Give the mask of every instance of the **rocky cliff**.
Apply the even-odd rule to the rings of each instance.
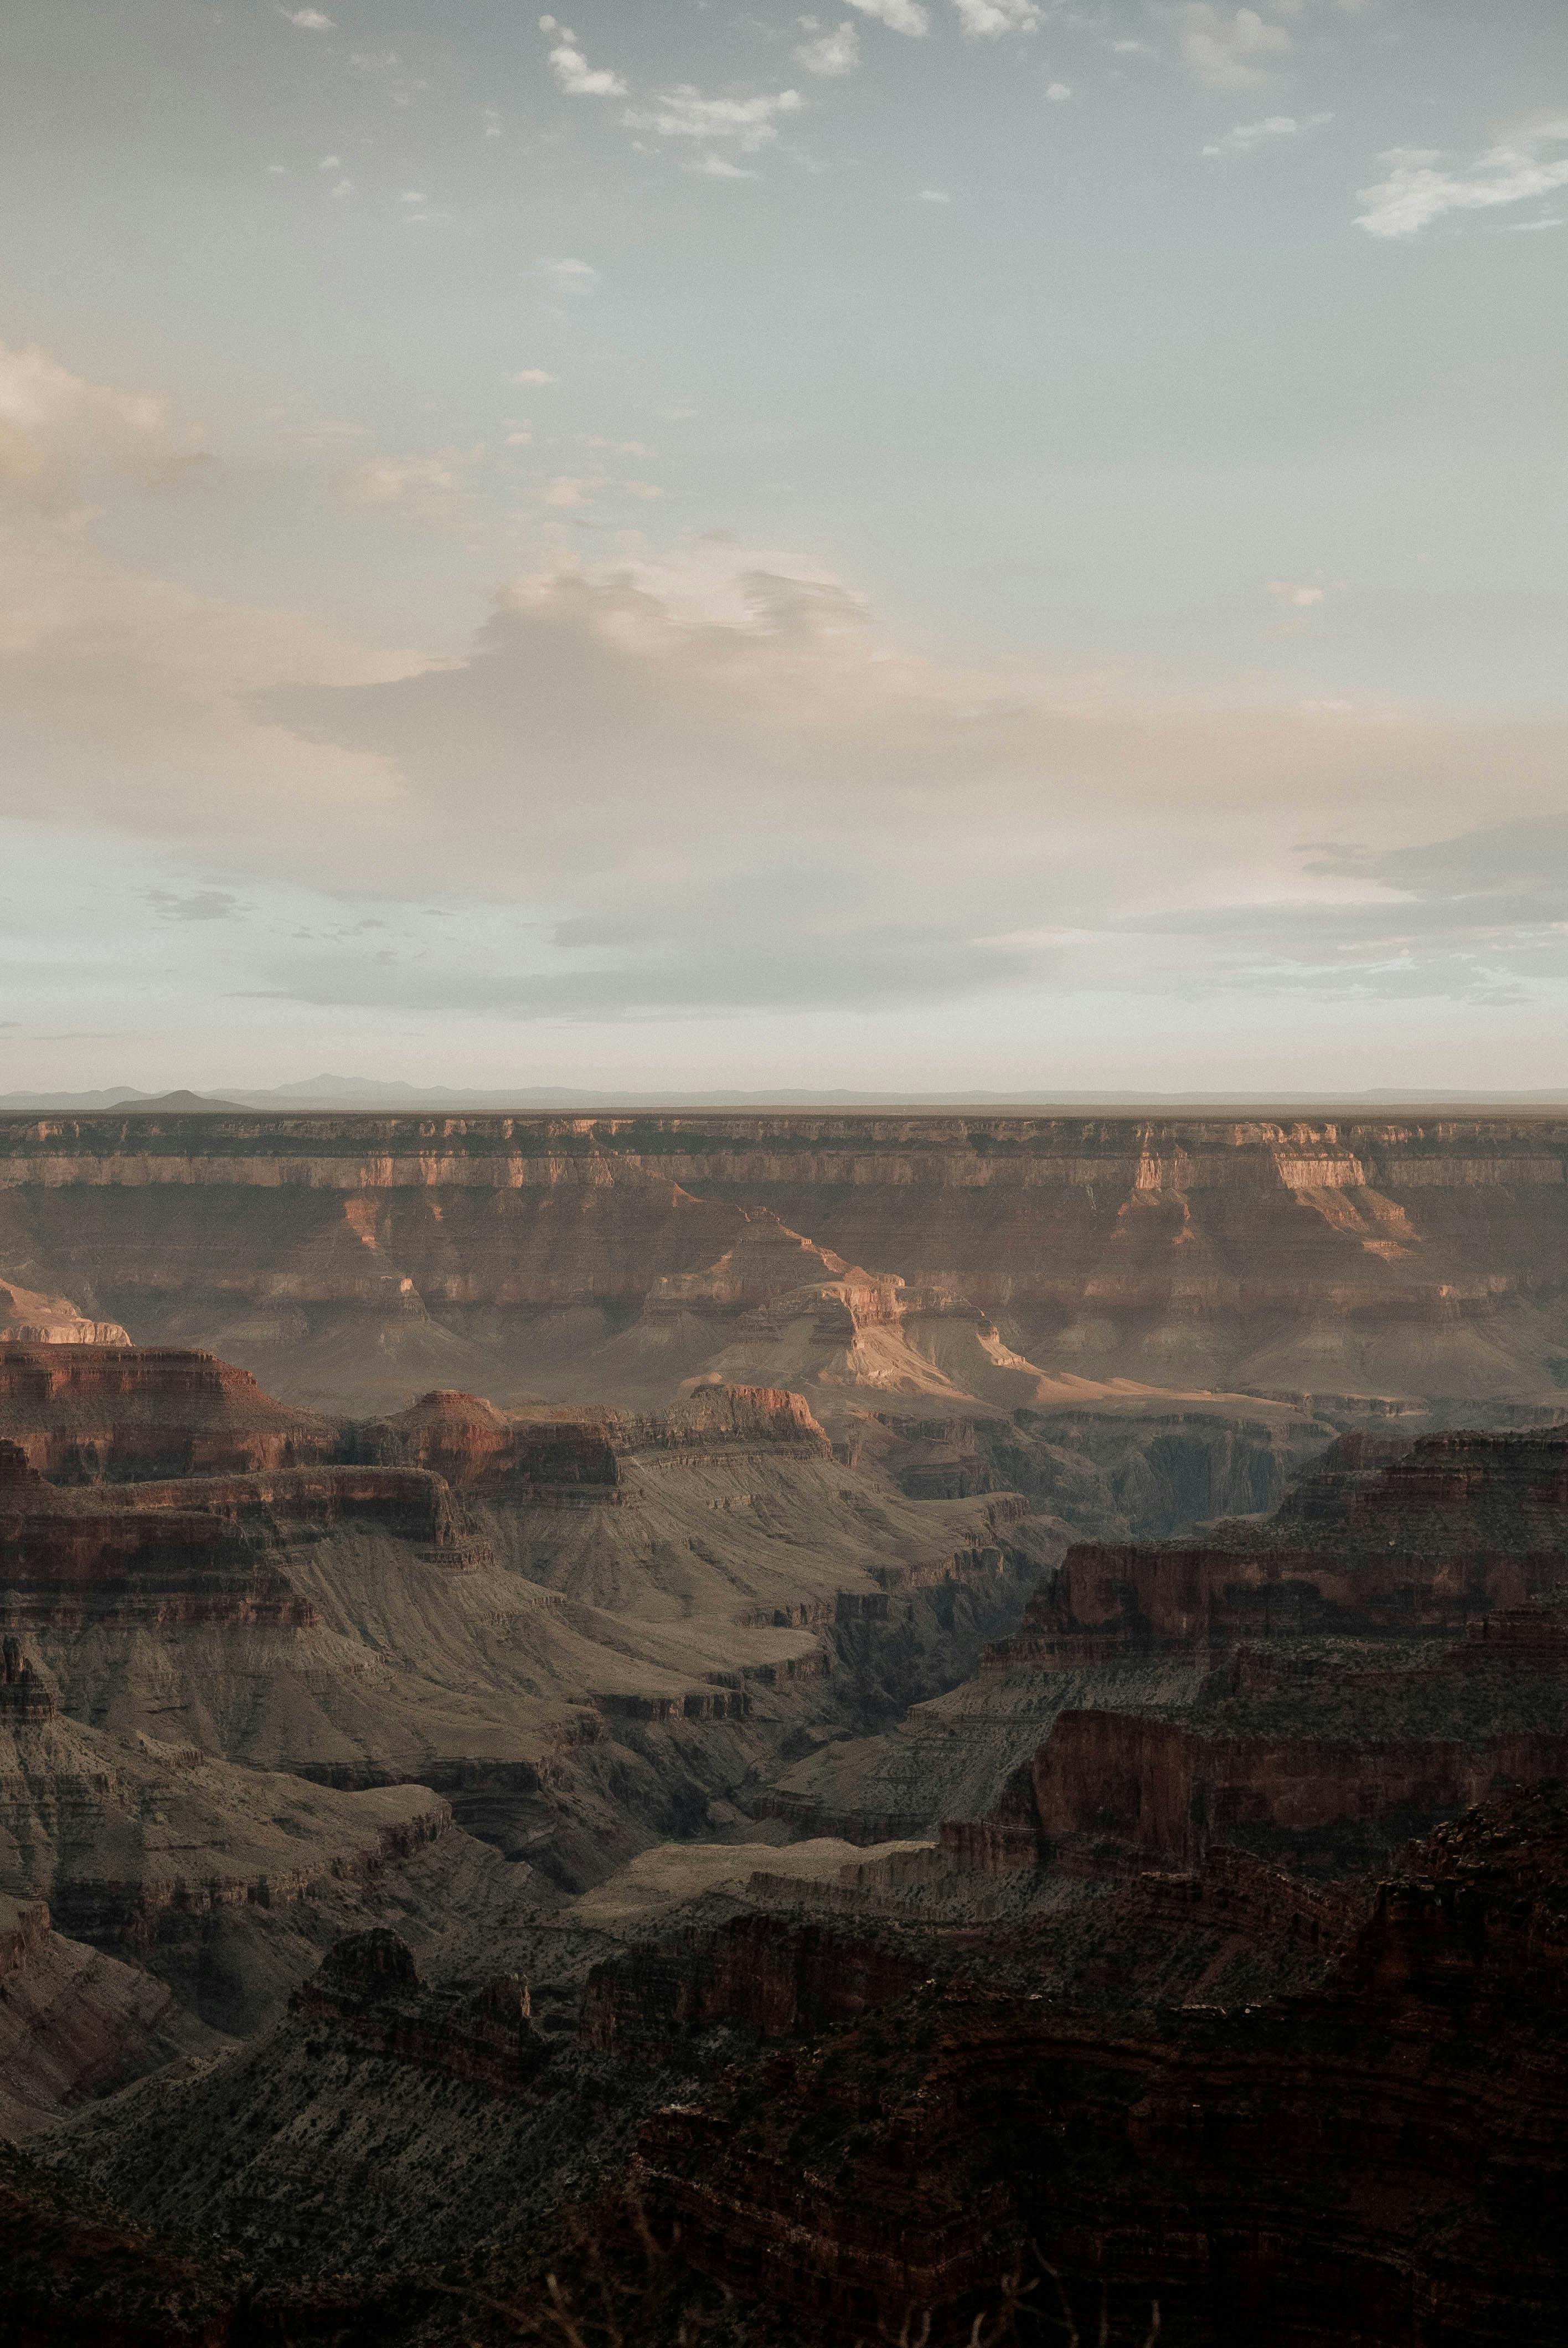
[[[0,1437],[17,1447],[30,1466],[56,1482],[76,1483],[268,1470],[307,1465],[331,1457],[336,1437],[330,1421],[275,1402],[249,1374],[209,1354],[56,1339],[46,1344],[0,1344]]]
[[[1379,1891],[1344,1962],[1319,1989],[1235,2010],[1094,2013],[1081,2006],[938,1982],[770,2072],[766,2097],[745,2076],[654,2118],[642,2135],[647,2187],[680,2213],[690,2254],[748,2299],[793,2311],[803,2336],[846,2342],[899,2322],[935,2341],[965,2340],[1014,2257],[1054,2270],[1081,2325],[1102,2299],[1116,2336],[1143,2337],[1155,2302],[1164,2337],[1186,2342],[1453,2343],[1456,2348],[1555,2340],[1568,2316],[1568,2281],[1558,2220],[1568,2133],[1568,2075],[1557,2018],[1564,1953],[1564,1809],[1560,1787],[1478,1812],[1412,1857],[1409,1873]]]
[[[896,1295],[958,1299],[994,1325],[1002,1350],[1050,1373],[1173,1387],[1435,1396],[1553,1396],[1568,1371],[1568,1126],[1553,1116],[1348,1120],[797,1115],[402,1118],[126,1116],[0,1119],[0,1263],[18,1281],[124,1323],[143,1341],[210,1343],[297,1398],[395,1399],[431,1384],[473,1387],[509,1399],[574,1377],[614,1401],[614,1345],[637,1316],[678,1324],[690,1308],[772,1313],[781,1293],[844,1288],[838,1302],[869,1338]],[[795,1291],[723,1274],[760,1210],[817,1252],[774,1268]]]

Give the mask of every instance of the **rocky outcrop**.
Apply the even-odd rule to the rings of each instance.
[[[350,1444],[373,1458],[405,1461],[436,1473],[455,1488],[497,1495],[534,1505],[613,1503],[618,1498],[617,1447],[605,1416],[558,1412],[507,1416],[482,1397],[438,1388],[424,1395],[401,1414],[352,1431]]]
[[[1300,1840],[1323,1828],[1369,1822],[1388,1811],[1426,1825],[1512,1787],[1555,1778],[1568,1772],[1568,1733],[1527,1732],[1467,1744],[1456,1738],[1342,1740],[1308,1733],[1289,1736],[1214,1735],[1193,1724],[1125,1713],[1084,1710],[1061,1713],[1034,1765],[1033,1782],[1039,1829],[1045,1841],[1105,1840],[1186,1866],[1202,1859],[1212,1842],[1229,1843],[1242,1833]]]
[[[53,1481],[81,1483],[290,1469],[331,1457],[336,1433],[328,1420],[274,1402],[250,1374],[207,1354],[87,1342],[0,1345],[0,1437],[18,1447],[30,1465]]]
[[[316,1972],[292,1993],[290,2012],[302,2019],[327,2025],[332,2043],[508,2095],[520,2094],[549,2059],[549,2047],[532,2025],[529,1992],[516,1973],[496,1977],[471,1990],[435,1992],[422,1984],[413,1953],[396,1934],[383,1927],[338,1941]]]
[[[17,1900],[0,1892],[0,2137],[20,2137],[46,2127],[65,2110],[115,2089],[182,2054],[215,2049],[224,2043],[180,2007],[168,1987],[138,1967],[102,1954],[54,1931],[46,1904]]]
[[[827,1925],[748,1913],[711,1930],[687,1930],[597,1965],[589,1975],[583,2003],[580,2035],[589,2046],[654,2064],[666,2060],[677,2045],[723,2022],[770,2040],[820,2031],[908,1993],[921,1976],[920,1954],[894,1941]]]
[[[69,1299],[27,1290],[8,1280],[0,1280],[0,1348],[15,1344],[77,1345],[97,1347],[127,1346],[131,1341],[118,1323],[94,1320],[81,1313]]]
[[[36,1673],[31,1660],[24,1655],[19,1640],[8,1634],[0,1643],[0,1719],[14,1725],[37,1725],[52,1718],[56,1706],[52,1693]]]
[[[0,1443],[0,1622],[65,1627],[113,1617],[166,1623],[211,1622],[304,1627],[318,1619],[310,1602],[297,1594],[274,1560],[279,1544],[342,1527],[363,1526],[421,1546],[425,1553],[454,1567],[466,1566],[478,1552],[444,1481],[424,1470],[364,1467],[277,1470],[270,1475],[214,1477],[75,1489],[48,1485],[28,1468],[18,1447]]]
[[[832,1445],[803,1395],[781,1388],[728,1384],[715,1380],[702,1384],[668,1411],[650,1414],[611,1414],[607,1422],[612,1444],[619,1452],[753,1455],[782,1451],[822,1459],[831,1456]]]
[[[27,1722],[0,1714],[0,1886],[14,1897],[46,1901],[58,1930],[105,1952],[144,1958],[161,1948],[200,1942],[211,1923],[227,1911],[283,1910],[322,1888],[362,1882],[402,1864],[452,1829],[451,1806],[424,1787],[405,1785],[348,1794],[309,1785],[293,1776],[240,1768],[150,1738],[120,1739],[57,1715]]]

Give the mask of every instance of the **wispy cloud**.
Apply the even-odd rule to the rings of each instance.
[[[623,118],[626,126],[663,139],[733,147],[739,152],[752,154],[777,142],[780,120],[802,110],[804,101],[794,89],[751,98],[708,97],[691,85],[682,85],[656,94],[649,106],[629,108]]]
[[[951,201],[950,195],[946,191],[931,189],[927,189],[919,191],[916,201],[926,204],[942,206],[949,204]]]
[[[1387,178],[1358,191],[1366,208],[1356,222],[1369,234],[1385,240],[1409,237],[1451,213],[1487,211],[1538,198],[1568,185],[1568,156],[1561,151],[1568,139],[1568,116],[1532,124],[1462,164],[1456,164],[1440,149],[1397,149],[1379,158],[1389,168]]]
[[[149,487],[171,479],[199,450],[194,436],[177,427],[168,401],[159,396],[93,384],[74,374],[36,345],[14,350],[0,344],[0,500],[47,510],[68,507],[97,475],[128,477]]]
[[[1219,157],[1235,153],[1245,153],[1276,139],[1294,138],[1323,126],[1334,118],[1331,113],[1320,112],[1300,120],[1291,116],[1273,115],[1255,122],[1235,126],[1215,141],[1204,146],[1202,151],[1206,157]]]
[[[514,385],[521,386],[540,386],[555,384],[559,378],[542,368],[531,367],[520,370],[513,375],[511,380]]]
[[[1010,33],[1026,33],[1037,30],[1042,13],[1035,0],[951,0],[966,36],[973,38],[997,38]]]
[[[1325,600],[1327,591],[1321,585],[1276,581],[1269,582],[1266,592],[1296,609],[1307,609],[1321,604]]]
[[[334,19],[313,8],[305,7],[296,10],[284,8],[281,11],[291,23],[299,28],[313,31],[323,31],[334,28]]]
[[[369,507],[399,507],[428,521],[446,522],[457,519],[475,469],[486,456],[482,445],[467,449],[446,448],[427,454],[387,456],[368,460],[350,469],[345,484],[352,501]]]
[[[929,10],[917,0],[849,0],[849,5],[888,29],[909,37],[925,37],[930,31]]]
[[[1179,42],[1183,61],[1198,79],[1212,88],[1236,89],[1255,87],[1266,78],[1269,63],[1290,49],[1290,36],[1284,26],[1265,20],[1254,8],[1241,7],[1230,14],[1209,0],[1187,0],[1179,14]]]
[[[859,37],[853,25],[845,21],[832,30],[817,32],[814,20],[802,19],[803,26],[815,36],[798,46],[794,52],[795,58],[808,72],[824,78],[845,77],[854,71],[860,59]]]
[[[160,920],[180,922],[202,922],[230,919],[248,910],[232,891],[218,889],[201,889],[187,894],[155,886],[142,891],[144,899]]]
[[[541,260],[536,265],[536,273],[557,292],[577,295],[590,294],[598,285],[600,273],[591,265],[573,256]]]

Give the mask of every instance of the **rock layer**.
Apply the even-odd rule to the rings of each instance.
[[[997,1326],[1003,1347],[1053,1373],[1186,1388],[1491,1397],[1559,1394],[1568,1361],[1568,1127],[1555,1116],[1334,1120],[888,1116],[448,1117],[169,1117],[0,1119],[0,1262],[150,1339],[214,1342],[291,1395],[369,1399],[436,1383],[516,1395],[590,1368],[635,1317],[690,1304],[764,1210],[828,1259],[853,1270],[862,1326],[892,1278],[934,1299],[958,1294]]]

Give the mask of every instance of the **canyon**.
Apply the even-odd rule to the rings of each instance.
[[[0,1120],[0,2124],[5,2336],[30,2341],[440,2343],[572,2336],[792,2347],[1087,2335],[1193,2342],[1478,2348],[1559,2338],[1568,2299],[1552,2216],[1568,2151],[1558,2012],[1568,1931],[1568,1124],[1551,1115],[1349,1122],[958,1116],[297,1117],[121,1112]]]
[[[828,1358],[853,1322],[869,1353],[891,1340],[928,1365],[915,1375],[939,1392],[981,1375],[1027,1400],[1012,1355],[1044,1366],[1049,1398],[1121,1380],[1184,1390],[1550,1401],[1568,1375],[1568,1123],[1559,1114],[1330,1120],[939,1116],[290,1117],[127,1114],[0,1119],[0,1267],[20,1284],[128,1329],[140,1343],[205,1346],[255,1372],[285,1400],[382,1410],[425,1385],[462,1386],[505,1404],[535,1394],[613,1402],[659,1391],[728,1345]],[[810,1242],[764,1292],[720,1269],[759,1214]],[[781,1317],[777,1299],[815,1286],[840,1292]],[[760,1305],[775,1325],[734,1325]]]

